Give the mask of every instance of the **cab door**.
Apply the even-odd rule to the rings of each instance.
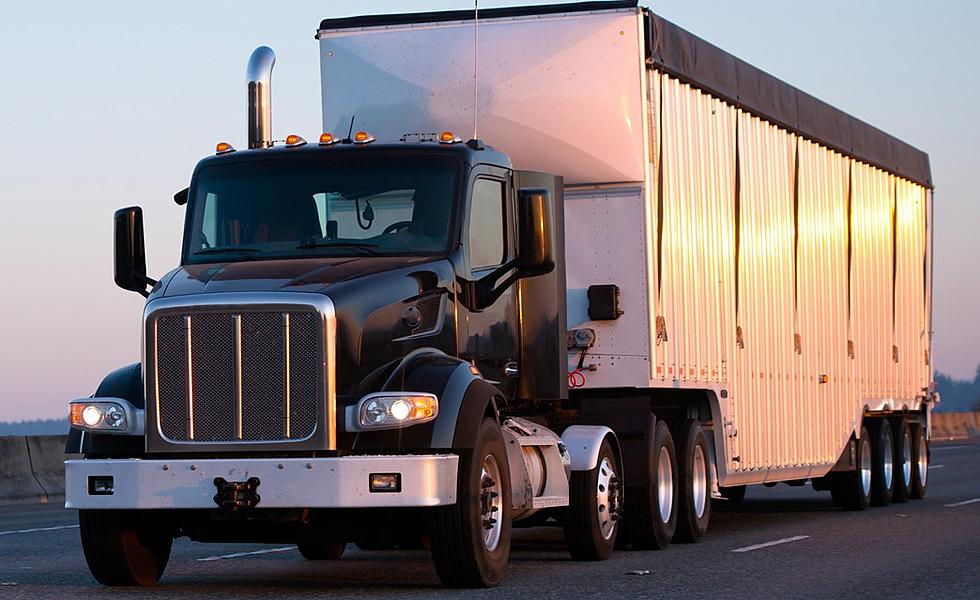
[[[500,269],[515,257],[514,196],[508,170],[486,166],[476,167],[470,179],[469,200],[462,232],[462,259],[457,266],[459,278],[465,282],[476,282]],[[461,358],[475,365],[486,379],[494,383],[509,399],[515,395],[517,383],[517,365],[519,360],[518,289],[516,281],[494,293],[495,299],[485,307],[472,302],[460,302],[458,317],[458,351]],[[499,281],[508,279],[506,273]]]

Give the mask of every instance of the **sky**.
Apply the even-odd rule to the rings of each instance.
[[[7,137],[0,154],[0,421],[64,416],[68,399],[90,396],[106,372],[139,359],[142,297],[116,288],[112,280],[112,211],[125,205],[143,205],[150,275],[160,275],[177,265],[183,211],[172,202],[173,193],[186,186],[195,163],[223,140],[245,147],[244,63],[254,46],[273,46],[278,57],[274,78],[273,125],[277,140],[294,131],[314,140],[321,130],[319,59],[313,35],[321,18],[376,13],[469,8],[469,2],[456,0],[349,0],[280,2],[236,1],[145,3],[135,2],[37,2],[6,5],[0,25],[0,53],[7,58],[0,74],[0,129]],[[660,15],[790,83],[929,152],[936,184],[934,352],[936,369],[960,378],[972,378],[980,357],[980,233],[980,205],[973,180],[980,169],[980,38],[974,29],[980,20],[980,3],[971,0],[926,2],[906,0],[826,0],[806,3],[775,0],[668,0],[644,2]],[[534,3],[483,0],[481,8]]]

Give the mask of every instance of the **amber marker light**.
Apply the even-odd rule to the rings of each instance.
[[[235,151],[235,148],[230,144],[226,142],[219,142],[216,146],[215,154],[219,155],[226,154]]]
[[[368,133],[364,131],[359,131],[354,134],[353,141],[356,144],[366,144],[375,141],[374,137]]]
[[[443,131],[439,136],[438,141],[442,144],[450,144],[459,143],[463,140],[450,131]]]
[[[319,139],[319,145],[323,146],[332,145],[338,143],[340,140],[332,134],[324,131],[321,135]]]
[[[298,135],[294,134],[291,134],[286,137],[285,143],[286,147],[296,147],[304,145],[307,143],[305,139]]]

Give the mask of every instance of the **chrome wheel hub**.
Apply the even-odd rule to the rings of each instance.
[[[912,467],[911,458],[911,440],[907,428],[903,435],[902,470],[902,477],[903,475],[902,485],[907,488],[911,482]]]
[[[622,506],[622,499],[621,485],[609,459],[604,457],[598,468],[597,496],[596,496],[598,520],[600,531],[604,539],[610,539],[614,533],[616,525],[621,516]]]
[[[917,458],[916,462],[918,471],[920,485],[925,486],[927,482],[928,468],[928,452],[926,440],[924,436],[920,435],[918,438],[918,443]]]
[[[673,492],[673,482],[672,467],[669,453],[666,448],[661,448],[658,456],[657,475],[657,493],[660,518],[663,523],[668,523],[672,517]]]
[[[488,551],[495,550],[499,542],[502,529],[502,492],[501,477],[498,463],[493,455],[486,455],[482,461],[480,485],[480,516],[483,533],[483,542]]]
[[[870,495],[871,489],[871,451],[870,444],[865,441],[861,443],[860,468],[861,481],[862,489],[862,493],[866,496]]]
[[[890,489],[892,486],[894,466],[894,458],[892,438],[888,437],[883,449],[884,453],[883,460],[883,466],[884,484],[886,489]]]
[[[700,519],[704,514],[708,492],[708,485],[707,464],[702,446],[695,446],[693,459],[692,494],[695,516]]]

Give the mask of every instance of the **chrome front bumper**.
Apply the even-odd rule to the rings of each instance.
[[[257,492],[261,499],[255,508],[331,508],[422,507],[455,504],[458,459],[456,455],[402,456],[365,456],[322,458],[167,460],[115,459],[65,461],[67,509],[217,509],[215,478],[243,482],[255,476],[260,482]],[[400,473],[401,491],[371,492],[369,488],[370,475],[378,473]],[[93,478],[112,477],[112,494],[98,493],[92,488]]]

